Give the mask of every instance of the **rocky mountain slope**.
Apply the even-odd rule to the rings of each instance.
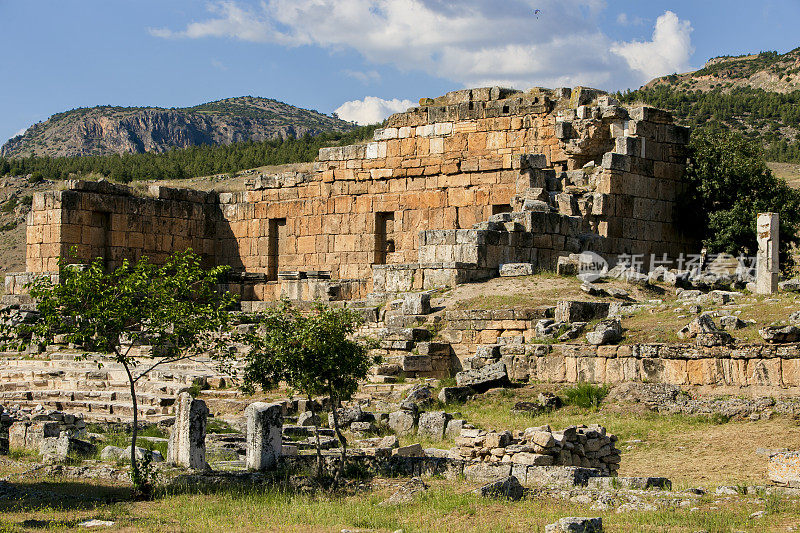
[[[729,92],[737,88],[761,89],[768,92],[789,93],[800,89],[800,47],[784,54],[772,52],[741,56],[723,56],[710,59],[701,70],[656,78],[642,88],[649,89],[664,85],[688,90],[708,92],[717,89]]]
[[[205,144],[228,144],[240,141],[259,141],[335,131],[347,131],[354,128],[353,124],[315,111],[299,108],[271,99],[247,96],[221,100],[192,107],[167,109],[153,107],[139,108],[103,106],[75,109],[54,115],[45,121],[31,126],[23,135],[12,138],[0,149],[0,155],[7,157],[42,156],[77,156],[127,153],[163,152],[173,148]]]
[[[679,122],[689,126],[731,129],[739,131],[764,147],[766,160],[786,162],[800,162],[800,48],[787,53],[767,52],[745,56],[712,58],[701,70],[657,78],[638,90],[621,94],[619,98],[629,103],[638,101],[673,111]]]

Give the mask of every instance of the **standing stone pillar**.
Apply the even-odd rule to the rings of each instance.
[[[257,402],[249,405],[245,410],[247,433],[246,458],[246,468],[257,470],[267,470],[275,467],[281,454],[282,438],[282,419],[283,407],[281,403],[271,403]]]
[[[168,463],[199,470],[207,468],[205,453],[205,446],[206,424],[209,411],[204,401],[195,399],[187,392],[183,392],[178,395],[176,403],[176,415],[168,445]]]
[[[759,213],[757,217],[757,236],[758,246],[756,272],[756,294],[772,294],[776,292],[778,287],[779,267],[779,217],[777,213]]]

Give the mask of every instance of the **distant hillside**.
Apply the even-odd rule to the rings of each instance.
[[[767,160],[785,162],[800,162],[800,48],[784,54],[769,52],[746,56],[713,58],[699,71],[656,78],[637,91],[631,91],[618,95],[626,103],[641,102],[672,111],[679,122],[695,127],[721,128],[737,130],[763,146]]]
[[[31,126],[23,135],[12,138],[0,148],[0,155],[6,157],[48,156],[52,157],[101,155],[154,152],[159,153],[175,148],[183,148],[199,145],[223,145],[244,141],[258,141],[318,134],[325,132],[345,132],[354,129],[354,124],[314,111],[299,108],[271,99],[247,96],[221,100],[192,107],[167,109],[153,107],[139,108],[103,106],[76,109],[56,114],[45,121]]]
[[[223,173],[231,173],[268,165],[276,165],[314,161],[321,147],[349,145],[371,139],[378,125],[354,127],[346,132],[327,132],[315,136],[307,135],[261,141],[246,141],[227,144],[194,146],[178,148],[161,153],[149,152],[91,156],[52,157],[42,156],[15,158],[0,157],[0,176],[16,177],[23,176],[32,183],[48,180],[53,180],[92,176],[101,176],[122,182],[145,180],[176,180]]]

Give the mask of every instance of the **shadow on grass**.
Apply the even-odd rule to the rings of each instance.
[[[40,509],[46,507],[52,507],[64,510],[88,510],[112,503],[131,500],[131,488],[124,486],[112,486],[93,483],[89,481],[44,480],[39,481],[9,482],[4,493],[0,493],[0,513],[7,512],[25,512]]]

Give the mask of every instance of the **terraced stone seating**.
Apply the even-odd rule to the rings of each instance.
[[[81,359],[82,351],[56,350],[37,358],[23,358],[17,353],[5,353],[0,356],[0,404],[32,408],[39,404],[46,409],[52,409],[81,415],[89,422],[118,422],[129,421],[132,414],[131,398],[127,377],[123,367],[108,356],[97,354]],[[218,374],[208,362],[183,361],[177,363],[167,364],[152,371],[137,384],[138,414],[144,422],[157,422],[172,415],[175,397],[179,391],[197,383],[202,387],[218,387],[225,383],[226,377]]]

